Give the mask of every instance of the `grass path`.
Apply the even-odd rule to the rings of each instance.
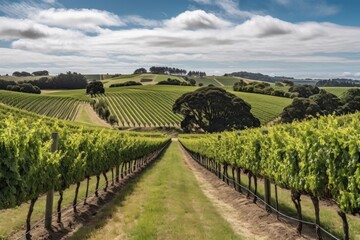
[[[124,191],[123,195],[117,198],[98,213],[95,221],[82,228],[72,236],[73,239],[162,239],[170,240],[175,239],[242,239],[235,234],[228,222],[225,221],[215,209],[210,201],[201,190],[195,177],[189,168],[187,168],[182,157],[176,142],[173,142],[158,161]]]
[[[77,122],[91,125],[95,126],[99,126],[104,127],[111,128],[110,124],[109,124],[104,120],[99,117],[90,105],[91,104],[80,104],[78,112],[76,117],[74,121]]]

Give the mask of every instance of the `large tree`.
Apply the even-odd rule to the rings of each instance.
[[[173,112],[184,115],[184,119],[181,123],[181,126],[185,132],[197,131],[214,132],[219,132],[227,130],[251,128],[260,126],[260,121],[250,113],[251,106],[243,100],[235,95],[228,92],[222,88],[214,87],[206,87],[195,90],[197,91],[187,93],[183,95],[177,100],[173,106]]]

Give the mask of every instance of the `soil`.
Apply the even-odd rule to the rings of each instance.
[[[296,231],[296,224],[283,219],[277,220],[275,215],[268,213],[263,205],[259,204],[254,204],[251,199],[247,199],[246,196],[236,191],[218,178],[218,177],[204,168],[190,157],[179,144],[179,147],[183,154],[185,163],[193,172],[198,181],[201,188],[204,193],[212,202],[214,206],[222,216],[226,220],[230,223],[234,231],[248,239],[316,239],[316,237],[314,229],[303,226],[303,235],[299,235]]]

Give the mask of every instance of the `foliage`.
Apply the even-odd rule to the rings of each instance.
[[[240,98],[232,94],[221,88],[213,87],[204,87],[206,88],[201,88],[193,92],[187,93],[180,97],[173,106],[173,112],[184,115],[184,119],[181,124],[181,126],[185,132],[201,130],[207,132],[217,132],[234,129],[244,129],[248,127],[255,127],[260,126],[260,121],[251,114],[251,106]]]
[[[122,83],[112,84],[111,83],[110,88],[117,87],[133,86],[142,85],[142,83],[134,81],[129,81]]]
[[[183,69],[174,68],[168,67],[158,67],[154,66],[150,68],[150,72],[153,74],[173,74],[186,75],[187,71]]]
[[[345,79],[330,79],[326,80],[321,80],[316,83],[316,86],[319,87],[358,87],[360,86],[360,82],[359,80]]]
[[[68,72],[65,74],[62,73],[55,77],[43,77],[37,80],[31,80],[23,81],[26,83],[30,83],[40,88],[41,89],[83,89],[87,86],[87,81],[84,75],[74,72]]]
[[[161,81],[156,84],[159,85],[171,85],[186,86],[192,86],[192,85],[185,82],[183,82],[177,79],[173,79],[169,78],[165,81]]]
[[[147,70],[144,68],[138,68],[140,69],[136,69],[134,72],[134,74],[143,74],[147,73]]]
[[[107,170],[118,165],[123,162],[136,159],[148,154],[162,147],[168,139],[163,137],[154,138],[144,137],[134,137],[118,132],[93,129],[78,128],[71,125],[61,124],[55,121],[50,123],[44,119],[33,117],[23,117],[19,115],[9,115],[0,110],[0,157],[3,161],[0,161],[0,209],[13,207],[31,199],[36,198],[53,188],[57,190],[64,190],[70,185],[84,180],[85,176],[98,175]],[[50,149],[52,131],[59,132],[59,151],[52,153]]]
[[[307,98],[308,98],[313,95],[318,94],[320,91],[321,90],[317,87],[316,87],[309,85],[294,85],[289,89],[289,93],[290,92],[298,93],[298,97]]]
[[[279,125],[267,128],[269,134],[264,134],[262,129],[256,129],[246,130],[239,133],[222,133],[220,141],[217,135],[204,135],[195,137],[191,135],[180,136],[180,141],[190,150],[218,161],[237,166],[245,170],[250,170],[253,174],[266,177],[279,186],[301,193],[313,195],[322,198],[332,198],[344,212],[359,213],[360,205],[360,174],[359,153],[360,145],[359,112],[357,114],[339,117],[329,116],[304,122],[295,122],[291,124]]]
[[[86,94],[91,94],[89,95],[93,96],[97,94],[104,94],[105,92],[105,90],[102,82],[98,81],[92,81],[87,85],[86,90]]]
[[[31,85],[33,84],[25,83],[21,83],[23,84],[12,85],[8,85],[6,89],[6,90],[18,92],[29,93],[37,94],[41,94],[41,89],[36,86]]]
[[[255,73],[247,72],[241,71],[243,72],[235,72],[230,74],[226,74],[223,76],[229,76],[238,77],[255,80],[268,82],[289,81],[294,80],[294,78],[277,76],[273,77],[259,73]]]

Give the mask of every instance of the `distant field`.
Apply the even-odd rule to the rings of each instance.
[[[194,91],[197,87],[171,86],[138,86],[134,87],[125,87],[108,89],[105,95],[98,98],[104,100],[109,104],[111,113],[116,116],[117,116],[120,126],[127,127],[145,127],[168,126],[175,126],[179,125],[182,119],[182,116],[172,113],[172,106],[177,98],[183,94],[190,91]],[[242,98],[247,102],[252,105],[252,113],[259,118],[263,124],[272,120],[282,112],[283,108],[290,104],[292,100],[290,99],[264,95],[258,94],[235,92],[231,91],[231,87],[227,87],[227,90]]]
[[[344,93],[350,89],[354,88],[352,87],[321,87],[321,89],[323,89],[339,97],[341,97]]]
[[[14,107],[26,110],[43,115],[56,118],[68,120],[74,120],[76,117],[80,102],[79,100],[73,98],[67,97],[56,97],[46,96],[31,94],[20,93],[0,90],[0,102]]]

